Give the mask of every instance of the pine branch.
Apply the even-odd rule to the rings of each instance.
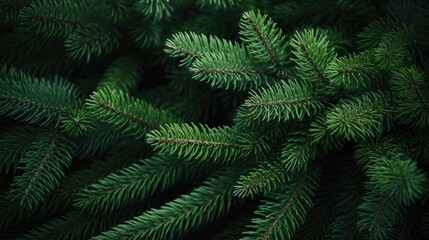
[[[283,145],[280,159],[283,163],[284,167],[287,172],[294,173],[301,171],[305,171],[309,163],[317,157],[321,157],[323,153],[308,135],[307,131],[294,131],[296,132],[291,132],[286,141]]]
[[[336,55],[334,48],[331,47],[327,37],[321,30],[307,29],[296,33],[295,33],[291,41],[292,53],[296,56],[292,59],[296,64],[297,75],[304,80],[326,85],[330,85],[329,79],[327,77],[325,71],[329,63],[335,59]]]
[[[84,60],[88,63],[93,58],[108,54],[119,47],[119,43],[121,36],[119,32],[115,28],[111,26],[104,26],[100,24],[88,24],[84,27],[82,27],[69,35],[68,36],[65,41],[65,46],[67,49],[68,54],[72,59],[79,60]]]
[[[129,55],[127,56],[119,57],[111,64],[109,66],[99,83],[98,82],[97,88],[100,89],[104,87],[108,87],[112,89],[119,89],[127,91],[133,88],[140,82],[142,73],[142,62],[133,55]]]
[[[210,128],[204,125],[186,124],[174,124],[162,125],[159,130],[152,130],[147,136],[147,142],[153,146],[155,150],[159,151],[161,154],[176,155],[182,158],[195,159],[203,161],[212,161],[214,162],[221,161],[230,163],[243,158],[248,155],[244,150],[242,145],[239,144],[237,138],[238,133],[236,129],[228,127],[218,128]]]
[[[252,223],[249,227],[253,230],[246,231],[243,240],[252,239],[262,239],[266,240],[271,239],[292,239],[294,233],[304,221],[307,210],[312,206],[312,198],[317,187],[320,174],[315,168],[301,175],[296,176],[283,187],[286,189],[279,189],[274,193],[267,195],[268,199],[263,202],[263,203],[256,212],[257,217],[252,219]]]
[[[44,126],[59,120],[61,108],[69,106],[77,99],[77,90],[68,82],[61,78],[55,78],[51,80],[32,78],[25,78],[20,80],[16,80],[7,78],[0,81],[0,115],[4,115],[33,124],[38,124]]]
[[[242,48],[239,44],[216,37],[211,35],[207,36],[203,34],[197,34],[193,32],[178,32],[180,33],[173,34],[171,38],[166,41],[166,47],[165,51],[172,57],[178,57],[182,58],[180,66],[184,66],[188,67],[197,59],[201,57],[206,53],[229,52],[234,52],[238,49]]]
[[[302,120],[304,117],[313,115],[323,107],[323,99],[315,94],[311,85],[307,83],[291,80],[287,82],[283,82],[263,88],[260,90],[251,92],[251,95],[239,109],[235,117],[235,122],[238,124],[245,124],[252,121],[263,122],[275,121],[280,122],[286,121],[292,119],[297,119]]]
[[[401,220],[404,209],[398,202],[391,198],[386,194],[379,193],[378,189],[368,186],[369,189],[359,206],[359,220],[357,225],[360,232],[367,234],[370,239],[390,239],[395,238],[393,226]]]
[[[170,239],[183,237],[184,234],[223,216],[235,205],[241,201],[233,197],[233,186],[237,178],[240,171],[237,169],[231,169],[207,180],[203,186],[197,188],[190,193],[182,196],[158,209],[153,209],[141,215],[123,223],[100,235],[93,238],[95,240],[102,240],[122,238],[129,239]]]
[[[173,117],[167,113],[161,110],[155,108],[149,104],[139,99],[134,98],[121,90],[111,90],[107,88],[103,88],[92,93],[86,104],[87,109],[93,114],[95,118],[101,121],[114,126],[119,129],[124,133],[135,136],[137,138],[141,138],[151,129],[157,129],[159,124],[166,123],[173,121]]]
[[[254,195],[265,194],[273,191],[280,187],[285,183],[290,180],[290,176],[286,174],[284,167],[278,162],[262,162],[248,174],[240,176],[240,177],[235,186],[234,195],[241,197],[247,197],[249,196],[253,198]]]
[[[418,127],[424,127],[429,125],[429,86],[426,75],[414,66],[407,68],[400,68],[393,71],[393,75],[390,81],[395,95],[394,101],[396,106],[395,110],[396,116],[396,120],[400,123],[406,125],[412,124]]]
[[[243,1],[241,0],[197,0],[197,3],[201,8],[208,7],[216,9],[226,9],[236,7]]]
[[[69,107],[62,109],[60,121],[61,121],[61,127],[64,133],[70,136],[80,136],[94,130],[95,126],[94,125],[95,123],[90,119],[90,115],[88,111],[80,106],[76,108]]]
[[[338,137],[349,140],[367,139],[379,136],[385,129],[390,129],[392,125],[390,98],[387,94],[380,92],[370,92],[358,97],[343,101],[338,106],[328,111],[326,118],[327,127],[332,134]]]
[[[102,215],[90,216],[78,213],[79,212],[71,211],[66,213],[57,218],[55,218],[44,224],[35,228],[16,239],[19,240],[40,240],[49,239],[64,240],[87,239],[104,231],[132,217],[137,212],[141,212],[141,206],[133,206],[133,208],[125,208],[119,213],[107,215]]]
[[[65,37],[77,29],[78,29],[86,24],[84,20],[87,16],[83,4],[77,4],[68,0],[44,0],[40,1],[33,1],[21,11],[20,18],[23,26],[31,32],[37,32],[48,38],[59,37]]]
[[[115,212],[125,206],[129,206],[146,198],[159,191],[164,191],[169,189],[175,185],[185,183],[197,178],[204,174],[207,170],[201,169],[194,165],[190,165],[178,159],[162,156],[153,156],[123,169],[117,172],[109,174],[96,182],[84,188],[77,196],[74,203],[74,207],[80,211],[86,213],[93,215],[111,213]],[[192,174],[195,170],[199,174]]]
[[[38,131],[32,127],[24,126],[22,127],[16,127],[8,131],[3,133],[0,139],[0,172],[8,173],[10,172],[15,173],[18,167],[18,166],[32,142],[35,140]]]
[[[174,10],[170,3],[170,0],[137,0],[135,4],[137,10],[141,13],[147,18],[152,20],[153,22],[157,22],[165,18],[166,18],[170,17],[173,10]]]
[[[23,167],[24,173],[15,177],[7,197],[12,201],[17,201],[23,206],[31,208],[44,200],[48,193],[49,193],[59,184],[59,180],[64,176],[64,168],[67,168],[71,163],[72,153],[74,146],[69,140],[62,136],[57,132],[51,134],[45,133],[38,135],[37,139],[31,145],[22,160],[22,163],[26,165]]]
[[[248,11],[244,13],[241,19],[240,26],[240,37],[257,63],[261,64],[271,73],[281,73],[286,63],[286,40],[281,30],[276,25],[267,15],[263,15],[259,12]]]
[[[336,59],[327,66],[326,71],[326,75],[328,79],[329,77],[329,82],[336,86],[343,87],[349,91],[355,91],[364,88],[372,88],[376,87],[380,80],[381,76],[380,72],[377,69],[371,52],[361,52],[361,53],[354,55],[344,57],[340,57]]]
[[[207,53],[193,63],[190,70],[193,74],[193,78],[200,81],[208,83],[213,87],[218,87],[235,90],[244,90],[255,89],[260,86],[266,84],[271,78],[263,74],[258,70],[255,67],[252,60],[244,48],[240,48],[236,47],[233,52],[225,52]]]

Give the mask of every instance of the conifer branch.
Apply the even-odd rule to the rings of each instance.
[[[101,121],[117,127],[124,133],[136,136],[138,138],[142,137],[151,129],[157,129],[159,124],[166,123],[174,121],[174,117],[168,113],[157,109],[151,105],[139,99],[136,99],[130,96],[122,90],[115,90],[107,88],[102,88],[94,92],[87,101],[86,105],[88,110],[93,113],[95,117]]]
[[[169,124],[167,125],[162,125],[159,130],[152,130],[147,136],[147,142],[155,147],[156,150],[163,154],[176,154],[180,157],[203,160],[218,161],[223,161],[228,162],[235,161],[244,157],[248,154],[239,142],[236,135],[238,134],[237,130],[229,127],[219,128],[209,128],[203,125],[185,124]]]

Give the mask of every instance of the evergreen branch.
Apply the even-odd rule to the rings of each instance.
[[[286,188],[267,195],[268,199],[263,202],[263,203],[256,212],[257,216],[256,218],[252,219],[251,231],[245,232],[246,236],[243,240],[252,239],[292,239],[293,234],[301,224],[303,224],[307,210],[312,206],[312,198],[317,187],[320,174],[317,169],[312,169],[302,175],[296,176],[284,186]]]
[[[390,197],[394,197],[396,202],[401,202],[408,205],[414,202],[422,196],[427,190],[426,185],[429,182],[422,170],[418,168],[415,161],[408,159],[402,159],[397,157],[395,158],[383,158],[379,159],[375,158],[371,160],[374,162],[368,166],[367,173],[373,183],[380,191],[385,193]]]
[[[293,49],[292,52],[295,56],[292,60],[297,64],[296,68],[298,76],[307,81],[312,81],[319,82],[326,85],[330,85],[330,83],[326,76],[325,70],[329,63],[335,59],[336,55],[334,48],[331,47],[327,37],[323,32],[317,29],[307,29],[296,33],[295,34],[291,41],[291,45]]]
[[[133,5],[134,1],[124,0],[100,0],[98,1],[91,1],[88,3],[92,5],[87,7],[91,7],[93,9],[97,9],[97,12],[103,20],[106,19],[110,20],[114,23],[122,23],[130,19],[131,14],[133,10]]]
[[[74,145],[67,139],[57,132],[53,134],[40,134],[34,143],[32,143],[22,160],[25,165],[23,174],[15,177],[7,197],[12,201],[19,201],[21,205],[31,207],[38,204],[43,201],[47,194],[53,190],[59,184],[59,180],[64,176],[64,168],[68,167],[71,164],[72,152]]]
[[[366,169],[375,162],[374,159],[387,158],[397,158],[403,156],[403,149],[396,143],[390,138],[385,137],[374,141],[362,142],[356,145],[354,155],[354,159],[356,160],[357,164],[361,166]]]
[[[68,54],[72,59],[79,60],[85,60],[88,62],[94,57],[98,57],[102,55],[108,54],[119,47],[119,43],[121,36],[119,32],[114,28],[110,26],[105,26],[98,24],[89,24],[77,30],[72,33],[66,38],[65,43],[65,47],[67,48]]]
[[[87,101],[86,105],[88,110],[94,114],[94,117],[103,122],[105,122],[118,128],[124,133],[133,135],[137,138],[143,137],[149,129],[157,129],[159,124],[171,122],[174,118],[167,113],[157,109],[142,100],[133,98],[121,90],[112,90],[107,88],[103,88],[94,92]]]
[[[146,239],[150,238],[161,239],[170,239],[183,237],[184,234],[219,218],[229,212],[231,208],[241,200],[233,198],[233,185],[237,178],[239,173],[238,169],[231,169],[207,180],[203,186],[197,188],[190,193],[182,196],[170,202],[158,209],[153,209],[141,215],[123,223],[100,235],[93,238],[95,240],[102,240],[122,238],[129,239]]]
[[[249,196],[252,197],[257,194],[265,194],[273,191],[282,186],[286,182],[291,178],[285,172],[284,167],[280,164],[276,162],[271,163],[267,162],[261,162],[258,167],[254,169],[249,173],[245,175],[240,176],[240,179],[237,181],[234,192],[235,195],[241,197],[245,197]]]
[[[61,122],[61,127],[63,130],[63,132],[70,136],[76,136],[83,135],[89,132],[94,129],[94,122],[90,118],[89,112],[81,107],[75,108],[64,108],[62,111],[60,120]]]
[[[83,189],[77,196],[74,203],[74,207],[80,211],[86,213],[93,215],[111,213],[115,212],[125,206],[129,206],[136,202],[141,201],[151,195],[156,191],[164,191],[179,183],[182,184],[191,180],[198,178],[206,172],[204,169],[200,169],[196,166],[187,164],[181,160],[162,156],[153,156],[123,169],[116,173],[112,173]],[[191,174],[191,172],[197,170],[198,174]]]
[[[37,130],[34,128],[26,126],[21,127],[16,127],[8,131],[3,133],[0,139],[0,172],[6,173],[10,172],[14,173],[28,148],[34,140],[37,135]]]
[[[104,87],[108,87],[114,89],[121,89],[127,91],[131,89],[136,86],[141,79],[142,71],[142,67],[141,69],[142,62],[134,56],[128,55],[130,56],[119,57],[111,64],[109,66],[99,83],[98,82],[97,88],[100,89]]]
[[[0,2],[0,24],[1,26],[6,25],[16,25],[18,21],[18,16],[20,11],[26,6],[27,6],[27,2],[24,0],[3,0],[1,1]]]
[[[59,120],[61,108],[69,106],[77,99],[77,91],[70,83],[60,78],[55,78],[51,81],[45,79],[27,78],[17,81],[8,78],[0,80],[0,114],[11,117],[17,120],[27,121],[29,123],[39,124],[43,126]]]
[[[263,64],[271,73],[281,73],[286,62],[286,56],[285,52],[286,48],[286,41],[281,30],[276,25],[267,15],[263,15],[259,12],[248,11],[243,14],[240,24],[240,37],[257,63]]]
[[[79,213],[75,211],[70,211],[41,225],[22,235],[16,240],[40,240],[49,239],[64,240],[87,239],[104,231],[106,231],[110,228],[132,217],[137,212],[141,212],[142,206],[133,206],[133,208],[125,208],[119,213],[107,215],[100,215],[90,216]]]
[[[368,88],[375,87],[377,82],[381,79],[381,75],[376,68],[373,58],[372,53],[367,51],[368,52],[362,52],[358,54],[345,57],[340,57],[336,59],[327,66],[326,70],[326,74],[330,82],[336,86],[343,87],[350,91],[354,91],[363,88]]]
[[[46,37],[50,38],[59,36],[60,37],[64,37],[86,24],[83,20],[86,16],[84,5],[71,2],[67,0],[55,1],[57,0],[45,0],[41,1],[34,1],[30,3],[30,5],[22,9],[20,16],[25,27],[32,31],[36,31],[37,33],[41,33]]]
[[[206,7],[210,7],[216,9],[226,9],[236,7],[243,1],[241,0],[197,0],[197,4],[202,8]]]
[[[380,92],[378,93],[370,92],[360,96],[349,100],[345,100],[338,106],[328,111],[326,119],[327,126],[332,135],[345,139],[350,140],[367,139],[378,136],[386,129],[390,129],[392,125],[390,102],[390,96]]]
[[[331,134],[329,127],[329,125],[326,120],[326,111],[316,116],[316,117],[311,124],[309,131],[309,136],[314,144],[309,144],[312,145],[317,144],[317,147],[324,152],[328,152],[334,149],[340,149],[345,145],[346,141]]]
[[[80,142],[80,144],[76,154],[79,158],[91,158],[101,154],[111,147],[115,145],[122,136],[119,130],[118,130],[112,126],[106,125],[101,123],[97,123],[94,127],[90,133],[86,134],[84,138]]]
[[[135,4],[137,10],[141,13],[147,18],[152,20],[153,22],[157,22],[165,18],[167,18],[171,16],[171,12],[174,10],[170,3],[170,0],[138,0]]]
[[[147,136],[147,142],[156,148],[153,149],[158,151],[162,154],[174,154],[180,157],[191,159],[196,159],[206,161],[221,161],[230,162],[235,161],[244,157],[247,155],[242,146],[238,142],[236,135],[238,134],[236,129],[227,127],[219,128],[209,128],[203,125],[185,124],[174,124],[162,125],[159,130],[152,130]]]
[[[359,210],[359,220],[357,225],[360,232],[369,234],[370,239],[389,239],[396,238],[393,229],[394,225],[400,222],[401,220],[404,208],[400,203],[391,198],[386,194],[380,194],[377,188],[373,189],[368,185],[369,190],[364,197],[358,208]]]
[[[166,47],[165,51],[172,57],[178,57],[182,58],[180,66],[190,66],[194,61],[202,56],[207,53],[212,53],[225,52],[223,53],[235,52],[239,49],[243,49],[240,45],[214,36],[207,36],[203,34],[197,34],[193,32],[178,32],[180,33],[173,34],[171,38],[166,41]]]
[[[409,125],[410,124],[420,127],[424,127],[429,125],[429,85],[424,74],[414,66],[407,68],[399,68],[394,71],[390,82],[395,95],[394,101],[396,106],[395,110],[396,116],[396,120],[403,124]]]
[[[291,132],[286,141],[283,145],[282,150],[281,156],[280,158],[287,172],[295,173],[303,170],[305,171],[310,161],[314,160],[317,156],[321,156],[322,154],[318,147],[308,135],[308,132],[296,131],[295,132]]]
[[[237,48],[232,52],[226,52],[208,53],[195,61],[190,69],[194,74],[193,78],[208,83],[213,87],[218,87],[235,90],[247,90],[256,88],[267,83],[270,79],[270,78],[262,74],[253,66],[252,60],[244,48]]]
[[[23,224],[28,226],[38,221],[42,222],[48,217],[52,215],[65,210],[66,206],[53,194],[48,195],[43,202],[38,205],[33,206],[30,210],[28,207],[22,205],[17,201],[12,201],[7,198],[7,194],[0,196],[0,229],[2,233],[2,237],[4,236],[3,233],[10,231],[12,229],[19,229]]]
[[[268,122],[272,120],[279,121],[286,121],[292,119],[303,119],[304,117],[313,115],[323,106],[323,99],[314,94],[311,85],[307,83],[291,80],[287,82],[282,82],[268,87],[257,92],[253,91],[251,95],[239,109],[236,115],[236,123],[245,123],[251,121]]]

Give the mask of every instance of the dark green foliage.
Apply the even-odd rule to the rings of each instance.
[[[198,168],[195,166],[187,164],[183,160],[160,156],[153,156],[153,157],[143,160],[123,169],[116,173],[112,173],[100,179],[96,182],[83,189],[77,196],[74,205],[79,211],[93,214],[108,213],[113,213],[129,203],[140,201],[151,195],[156,191],[164,191],[180,182],[181,183],[187,182],[193,178],[196,178],[200,175],[191,175],[187,173]],[[200,170],[201,175],[205,170]]]
[[[196,0],[0,0],[0,239],[160,239],[235,239],[296,240],[353,239],[422,239],[429,236],[429,115],[428,40],[429,4],[422,0]]]
[[[254,58],[258,64],[262,64],[267,71],[278,73],[282,71],[286,61],[285,48],[286,50],[286,40],[281,31],[271,19],[269,19],[267,15],[263,15],[260,13],[251,11],[243,14],[240,24],[240,38],[247,47],[250,53]]]
[[[119,238],[128,239],[140,239],[144,238],[167,239],[174,239],[195,228],[208,223],[226,214],[233,206],[237,204],[240,200],[233,196],[233,184],[240,172],[239,170],[234,168],[229,171],[224,172],[207,180],[205,184],[167,204],[158,209],[153,209],[144,214],[117,226],[106,232],[94,238],[99,240],[106,239],[115,239]]]
[[[68,54],[72,59],[81,60],[86,60],[88,63],[92,57],[97,57],[106,54],[110,53],[119,46],[120,34],[117,30],[110,26],[105,26],[93,24],[92,25],[88,25],[79,29],[68,36],[65,41],[65,46],[67,49]]]
[[[86,106],[89,111],[99,120],[106,123],[114,126],[119,129],[124,133],[136,136],[136,138],[140,138],[144,136],[149,129],[157,129],[159,124],[166,123],[173,121],[173,117],[169,114],[161,110],[155,108],[149,104],[139,99],[135,99],[125,92],[121,90],[114,90],[107,88],[103,88],[94,92],[87,101]]]
[[[37,135],[37,130],[31,127],[23,126],[25,127],[16,127],[10,130],[3,133],[0,139],[0,171],[6,173],[11,172],[15,172],[20,162],[28,148],[36,137]]]
[[[18,202],[24,207],[31,207],[41,202],[46,196],[50,192],[59,184],[59,180],[64,176],[64,168],[69,166],[71,163],[72,152],[74,146],[68,139],[56,132],[54,133],[43,133],[39,134],[33,143],[29,147],[21,161],[24,166],[22,168],[23,174],[15,177],[13,182],[7,195],[6,195],[9,200]]]
[[[229,162],[234,161],[245,156],[246,153],[243,148],[243,146],[238,143],[237,135],[240,133],[235,129],[227,127],[221,128],[210,128],[202,125],[198,126],[193,124],[170,124],[159,127],[161,129],[152,131],[147,136],[147,142],[155,147],[155,149],[161,149],[160,153],[165,154],[174,154],[180,157],[202,160],[219,161],[224,161]]]
[[[47,125],[59,121],[60,114],[60,110],[65,107],[69,107],[73,102],[77,100],[77,90],[68,82],[65,79],[56,77],[52,79],[25,78],[17,79],[10,78],[6,76],[6,78],[1,78],[0,85],[0,113],[3,115],[9,116],[17,120],[22,120],[31,123],[42,125]]]
[[[280,189],[272,193],[267,195],[267,199],[263,203],[256,212],[257,217],[253,219],[250,227],[252,230],[245,232],[246,237],[242,239],[291,239],[295,231],[303,224],[307,210],[312,207],[312,201],[311,199],[318,184],[318,179],[320,176],[320,171],[313,169],[306,172],[298,174],[284,186],[284,189]]]

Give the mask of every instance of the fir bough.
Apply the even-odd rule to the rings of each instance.
[[[428,14],[429,5],[423,0],[362,1],[342,0],[304,1],[208,0],[131,0],[97,1],[45,0],[23,1],[0,0],[0,239],[220,239],[423,239],[429,237],[428,180],[429,147]]]

